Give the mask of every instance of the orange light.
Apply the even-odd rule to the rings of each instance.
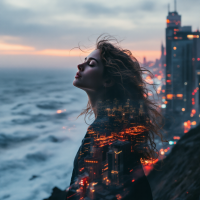
[[[165,93],[165,90],[162,90],[163,93]]]
[[[57,110],[58,115],[59,114],[62,113],[62,110]]]
[[[185,111],[185,108],[182,108],[182,111]]]
[[[134,180],[133,178],[132,182],[136,181]]]
[[[187,126],[187,122],[184,122],[184,126]]]
[[[187,35],[187,37],[188,39],[199,38],[199,35]]]
[[[164,104],[167,104],[168,102],[169,101],[165,101]]]
[[[167,77],[171,77],[171,74],[167,74]]]
[[[194,121],[190,124],[192,125],[196,125],[196,121]]]
[[[174,136],[173,139],[175,139],[179,140],[181,138],[178,136]]]
[[[193,115],[196,114],[196,110],[194,109],[193,108],[191,112]]]
[[[168,19],[167,18],[166,23],[170,23],[170,20]]]
[[[176,48],[178,47],[173,47],[174,50],[178,49]]]
[[[173,94],[167,94],[167,99],[168,99],[172,100],[173,98]]]
[[[165,154],[163,150],[159,152],[161,153],[159,154],[164,155]]]
[[[178,98],[182,98],[183,96],[183,94],[178,94],[176,95]]]
[[[167,83],[171,83],[171,80],[167,80]]]

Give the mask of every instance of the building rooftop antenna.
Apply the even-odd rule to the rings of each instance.
[[[174,0],[174,10],[176,13],[176,0]]]

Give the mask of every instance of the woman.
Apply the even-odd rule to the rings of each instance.
[[[80,115],[85,114],[85,118],[89,114],[95,113],[95,121],[90,125],[74,160],[74,167],[69,188],[66,191],[66,199],[100,199],[153,200],[150,186],[143,170],[141,162],[155,158],[157,154],[154,141],[154,135],[160,136],[162,141],[162,135],[158,132],[162,123],[158,121],[161,116],[158,112],[156,104],[149,100],[147,86],[142,74],[148,70],[142,70],[137,60],[134,58],[129,50],[125,50],[112,43],[112,38],[106,37],[102,39],[99,37],[96,44],[96,49],[86,57],[84,63],[78,65],[78,71],[73,82],[73,85],[85,91],[88,96],[88,102],[87,107]]]

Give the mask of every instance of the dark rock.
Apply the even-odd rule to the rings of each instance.
[[[147,177],[151,186],[153,194],[153,199],[156,200],[199,200],[200,198],[200,138],[200,125],[193,129],[192,129],[187,133],[182,136],[182,137],[173,148],[168,156],[162,161],[157,162],[154,167],[154,168]]]

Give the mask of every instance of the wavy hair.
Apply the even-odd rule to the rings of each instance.
[[[127,99],[133,100],[135,102],[143,102],[143,106],[145,111],[146,116],[149,120],[148,126],[148,130],[145,135],[147,143],[146,151],[144,151],[139,157],[145,160],[152,160],[158,158],[159,152],[156,148],[156,144],[154,141],[156,135],[160,137],[162,142],[166,142],[168,141],[163,139],[162,130],[164,123],[164,119],[159,111],[159,107],[154,99],[150,98],[149,94],[153,93],[147,86],[151,84],[156,92],[155,85],[147,82],[143,77],[144,74],[149,75],[153,78],[153,74],[148,70],[140,66],[138,61],[132,54],[130,50],[120,48],[118,41],[114,37],[110,36],[102,36],[102,35],[97,38],[96,43],[96,49],[99,49],[102,61],[104,68],[103,76],[111,78],[115,84],[107,89],[106,87],[105,99],[109,99],[112,100],[117,99],[123,101],[123,102]],[[85,118],[92,115],[93,111],[90,103],[88,100],[87,107],[80,114],[78,117],[85,114]],[[98,113],[94,113],[95,115]]]

